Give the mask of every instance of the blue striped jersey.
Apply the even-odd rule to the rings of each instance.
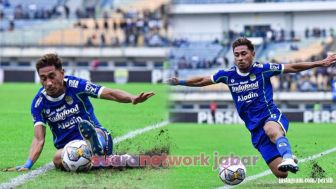
[[[266,118],[278,113],[280,111],[276,106],[273,101],[273,91],[270,79],[272,76],[277,75],[283,72],[284,66],[283,64],[268,63],[262,64],[258,63],[254,63],[249,73],[244,73],[240,72],[238,68],[234,66],[229,69],[225,70],[219,70],[218,72],[211,76],[213,83],[224,83],[228,85],[230,91],[236,108],[241,118],[245,123],[246,127],[251,131],[260,125],[260,121]]]
[[[66,144],[72,140],[78,139],[82,139],[78,129],[78,123],[82,120],[87,120],[92,122],[97,127],[102,127],[95,116],[93,107],[89,99],[89,97],[99,98],[102,91],[103,87],[95,84],[83,79],[72,76],[65,76],[64,81],[66,88],[65,93],[56,98],[47,95],[44,86],[39,90],[32,102],[31,107],[31,113],[33,118],[34,126],[38,125],[49,126],[53,135],[54,144],[57,149],[63,148]]]

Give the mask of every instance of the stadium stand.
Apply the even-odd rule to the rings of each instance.
[[[168,28],[167,5],[163,4],[169,2],[166,0],[154,1],[147,1],[125,2],[119,5],[113,5],[114,9],[103,9],[99,6],[110,6],[113,1],[87,1],[83,0],[83,6],[77,1],[72,0],[68,1],[52,1],[47,4],[43,0],[41,4],[38,0],[33,0],[22,3],[19,1],[11,1],[7,6],[3,1],[2,6],[3,20],[0,25],[0,28],[3,41],[3,45],[22,45],[81,46],[153,46],[168,46]],[[49,13],[42,13],[43,17],[38,16],[40,9]],[[33,26],[34,32],[31,31]],[[29,39],[25,40],[28,35]]]
[[[70,26],[74,23],[70,20],[61,20],[55,19],[57,20],[44,21],[46,20],[24,20],[26,21],[20,20],[16,21],[16,28],[14,31],[10,31],[0,32],[1,40],[1,44],[5,46],[26,46],[47,45],[39,41],[50,33],[55,31],[56,30],[60,30]],[[47,44],[50,45],[52,44]]]
[[[204,42],[189,42],[181,44],[179,46],[172,49],[171,54],[172,61],[171,64],[179,69],[206,69],[214,67],[223,66],[224,66],[224,62],[220,62],[216,60],[219,56],[221,52],[225,50],[222,46],[216,43]]]

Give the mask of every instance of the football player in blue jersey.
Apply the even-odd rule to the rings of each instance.
[[[41,81],[42,87],[37,94],[34,99],[31,106],[31,111],[34,123],[34,137],[30,149],[28,158],[25,164],[11,169],[11,170],[26,171],[30,169],[39,157],[45,143],[46,125],[50,127],[53,137],[54,144],[57,150],[54,156],[53,162],[56,168],[64,169],[61,162],[61,155],[63,147],[69,142],[77,139],[86,141],[89,145],[94,155],[112,155],[113,145],[111,135],[106,129],[101,126],[94,113],[93,107],[88,97],[98,98],[125,103],[139,104],[143,102],[155,94],[152,92],[143,92],[138,95],[132,95],[124,91],[116,89],[112,89],[95,84],[83,79],[72,76],[65,76],[62,66],[62,62],[59,56],[55,54],[46,54],[37,61],[36,68]]]
[[[284,73],[294,73],[317,67],[326,67],[336,62],[336,54],[330,55],[326,58],[322,60],[313,62],[306,62],[287,64],[263,63],[253,62],[255,55],[253,43],[245,38],[239,38],[232,45],[235,62],[235,66],[226,70],[220,70],[212,76],[199,77],[195,77],[185,80],[180,80],[177,78],[171,78],[167,81],[172,85],[181,85],[195,87],[200,87],[210,85],[217,83],[224,83],[228,86],[234,101],[235,106],[241,118],[244,122],[247,128],[251,133],[251,139],[254,146],[261,154],[264,159],[275,176],[279,178],[286,178],[288,175],[288,171],[295,173],[299,170],[297,163],[297,159],[293,156],[290,144],[286,136],[289,124],[286,117],[276,106],[273,102],[273,92],[270,80],[272,76]]]

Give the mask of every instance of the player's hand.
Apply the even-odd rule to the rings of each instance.
[[[29,171],[29,168],[28,168],[23,165],[19,165],[21,166],[18,166],[10,168],[4,169],[4,171],[15,172],[13,171],[24,172]]]
[[[13,168],[6,169],[5,171],[13,171],[24,172],[30,170],[31,166],[32,167],[34,163],[31,159],[28,159],[24,165],[17,166]]]
[[[133,105],[144,102],[145,101],[149,98],[155,95],[153,92],[143,92],[137,96],[135,96],[132,100],[132,104],[135,104]]]
[[[325,67],[329,66],[335,63],[336,63],[336,54],[331,54],[327,56],[328,57],[323,60],[322,61],[322,66]]]
[[[174,78],[169,78],[167,81],[168,84],[171,85],[178,85],[179,81],[177,78],[173,77]]]

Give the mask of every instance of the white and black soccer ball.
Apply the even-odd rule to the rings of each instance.
[[[68,143],[63,149],[61,157],[62,159],[62,163],[65,170],[75,172],[84,172],[90,170],[92,166],[91,157],[92,159],[92,153],[89,147],[85,141],[81,140],[73,140]]]
[[[246,170],[245,166],[241,163],[240,159],[236,158],[227,158],[220,163],[219,168],[219,176],[221,180],[225,183],[229,185],[236,185],[242,182],[246,177]]]

